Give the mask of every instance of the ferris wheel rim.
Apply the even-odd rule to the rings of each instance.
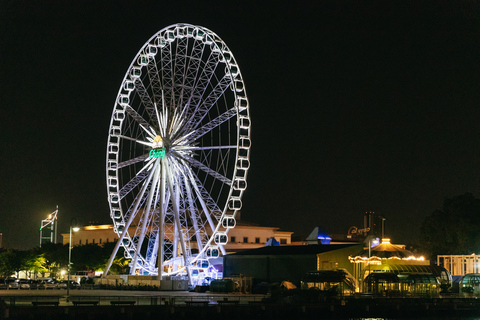
[[[139,159],[128,159],[122,162],[118,163],[118,152],[117,155],[117,161],[112,165],[109,161],[109,151],[111,148],[112,127],[115,121],[116,109],[119,104],[119,100],[125,92],[122,87],[131,77],[130,71],[136,67],[139,58],[144,54],[146,49],[156,40],[167,32],[181,32],[182,28],[192,28],[195,30],[200,30],[204,32],[206,37],[210,37],[209,41],[212,51],[216,49],[225,61],[225,57],[228,53],[228,61],[225,62],[225,73],[230,72],[231,81],[229,83],[229,87],[231,87],[234,95],[234,105],[232,109],[220,115],[218,120],[214,119],[198,129],[200,122],[197,123],[195,129],[188,134],[198,139],[201,135],[213,130],[216,121],[220,122],[226,117],[234,117],[237,119],[236,138],[236,144],[228,146],[218,146],[218,148],[235,148],[234,162],[235,164],[230,180],[224,179],[224,183],[229,184],[228,199],[221,209],[221,216],[217,219],[216,228],[212,230],[212,235],[205,244],[200,252],[188,263],[193,263],[201,258],[209,248],[213,247],[213,243],[217,234],[226,235],[230,228],[227,228],[220,233],[224,219],[230,207],[229,201],[232,199],[238,200],[240,204],[233,207],[234,211],[233,218],[236,212],[241,209],[241,198],[245,189],[242,190],[233,197],[233,191],[235,188],[239,189],[237,175],[237,163],[241,157],[248,165],[239,165],[243,172],[242,181],[246,181],[249,164],[250,134],[249,104],[241,74],[235,59],[233,55],[221,38],[209,29],[203,27],[182,23],[171,25],[161,30],[151,37],[141,48],[128,68],[117,95],[117,99],[114,108],[110,124],[109,141],[107,144],[107,185],[111,178],[109,166],[115,166],[115,171],[118,176],[118,170],[124,167],[131,166],[134,161],[138,163],[143,160],[145,161],[146,156],[139,156]],[[114,215],[116,206],[111,206],[114,202],[115,196],[121,196],[117,187],[117,193],[108,191],[108,196],[112,220],[114,221],[115,231],[119,238],[119,243],[127,234],[129,239],[133,238],[128,234],[128,230],[120,230],[121,225],[125,225],[125,221],[117,224]],[[149,172],[149,176],[154,175],[154,161],[149,160],[149,163],[143,167],[144,173]],[[169,155],[177,152],[173,146],[171,150],[166,151]],[[120,243],[126,250],[131,249],[131,245]],[[241,135],[245,141],[248,139],[248,146],[241,141]],[[199,147],[190,146],[190,149],[200,151]],[[124,218],[126,215],[121,211],[125,210],[120,206],[120,211]],[[172,42],[177,40],[178,35],[174,35]],[[240,156],[241,152],[247,150],[246,155]],[[190,177],[184,181],[191,179],[193,187],[194,178]],[[159,121],[157,105],[154,106],[157,111],[157,116]],[[220,174],[217,173],[216,179],[220,179]],[[235,76],[231,73],[234,67]],[[170,196],[173,196],[174,191],[172,189]],[[207,174],[215,175],[214,171]],[[148,133],[149,128],[143,128]],[[242,124],[240,124],[241,117],[243,117]],[[241,129],[245,131],[242,136]],[[202,164],[195,163],[198,167]],[[162,99],[164,99],[164,95],[162,91]],[[196,159],[188,159],[193,162]],[[163,160],[156,162],[158,163],[163,162]],[[182,159],[187,163],[187,159]],[[164,163],[169,163],[166,159]],[[240,97],[238,91],[242,94]],[[124,136],[120,139],[126,139]],[[197,31],[196,36],[200,33]],[[198,130],[196,134],[194,130]],[[205,167],[201,169],[207,170]],[[136,268],[136,264],[132,267]],[[116,136],[122,136],[117,134]],[[154,132],[149,133],[154,134]]]

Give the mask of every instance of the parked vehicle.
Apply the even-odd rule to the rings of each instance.
[[[38,289],[39,287],[40,281],[36,280],[29,280],[30,288],[31,289]]]
[[[77,282],[72,280],[70,280],[70,289],[81,289],[81,285]]]
[[[5,282],[8,290],[9,289],[18,289],[19,287],[19,280],[15,278],[9,278],[5,280]]]
[[[66,289],[67,287],[67,282],[66,280],[62,280],[58,282],[57,287],[59,289]]]
[[[56,280],[48,280],[44,282],[43,287],[46,289],[58,289],[58,281]]]
[[[67,284],[69,283],[69,288],[72,289],[80,289],[80,284],[73,280],[71,280],[68,282],[68,280],[63,280],[59,282],[58,287],[60,289],[65,289],[67,288]]]
[[[27,279],[20,279],[18,280],[19,288],[22,289],[29,289],[31,288],[30,284],[31,280]]]

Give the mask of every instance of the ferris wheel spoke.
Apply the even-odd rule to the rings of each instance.
[[[185,81],[185,74],[186,66],[188,62],[187,58],[188,44],[188,38],[180,38],[177,42],[175,57],[174,62],[175,60],[174,79],[174,84],[173,89],[176,103],[175,107],[182,105],[183,99],[183,93],[185,86],[184,79]]]
[[[148,154],[145,154],[132,159],[121,162],[117,164],[117,168],[119,169],[136,163],[142,162],[148,159],[149,158]]]
[[[190,119],[187,123],[188,128],[193,129],[199,126],[199,125],[203,119],[208,113],[212,107],[225,92],[231,84],[231,75],[227,73],[223,77],[216,85],[205,99],[201,103],[196,109],[194,113]]]
[[[163,83],[162,87],[164,91],[165,102],[167,103],[168,107],[171,107],[171,91],[173,88],[173,65],[171,49],[171,44],[168,40],[160,51],[161,53],[161,68]]]
[[[187,156],[183,158],[190,163],[193,166],[201,170],[210,175],[216,179],[230,186],[232,183],[232,181],[216,171],[210,168],[194,158],[189,156]]]
[[[211,52],[198,79],[197,80],[190,96],[184,107],[187,110],[193,110],[186,114],[187,119],[190,119],[193,114],[195,114],[202,101],[202,97],[203,97],[211,81],[217,67],[219,63],[218,54],[213,52]]]
[[[140,78],[136,78],[134,84],[135,82],[135,87],[136,91],[139,96],[141,101],[145,108],[150,118],[150,123],[156,123],[155,118],[156,120],[156,109],[154,103],[151,98],[146,89],[145,86]]]
[[[218,206],[217,202],[213,199],[209,192],[205,188],[203,184],[202,184],[200,180],[190,167],[185,166],[190,182],[201,204],[205,214],[209,217],[213,215],[218,222],[222,214],[222,210]]]
[[[227,149],[236,149],[237,147],[237,145],[226,145],[224,146],[207,146],[203,147],[195,146],[189,147],[191,146],[184,146],[186,147],[179,146],[175,148],[175,151],[181,152],[184,151],[193,151],[208,150]]]
[[[162,93],[162,86],[161,81],[159,77],[159,71],[157,67],[157,62],[154,55],[149,60],[147,66],[147,72],[150,82],[151,87],[153,92],[153,97],[154,103],[159,103],[162,98],[163,94]]]
[[[226,121],[237,115],[238,111],[238,107],[233,107],[219,116],[204,125],[198,129],[195,130],[194,134],[190,135],[188,139],[190,140],[188,141],[194,141],[201,137]]]
[[[199,73],[201,61],[204,50],[204,44],[200,41],[194,41],[190,55],[188,60],[189,60],[188,66],[185,73],[184,84],[184,88],[182,98],[182,106],[183,104],[182,112],[188,110],[189,102],[195,90],[195,86],[197,77]]]
[[[120,189],[119,194],[120,199],[122,199],[128,194],[136,187],[150,174],[151,170],[149,172],[148,168],[152,165],[153,161],[151,161],[129,181]],[[150,159],[153,160],[155,159]]]
[[[153,143],[137,139],[122,135],[118,135],[119,138],[120,136],[120,138],[136,142],[144,145],[151,146],[152,144]]]
[[[217,221],[220,221],[222,214],[222,212],[216,203],[208,192],[198,178],[189,167],[187,167],[188,175],[192,186],[202,207],[205,216],[213,234],[218,228],[218,224],[217,227],[212,219],[213,215]],[[218,245],[220,250],[224,256],[226,252],[222,245]],[[213,237],[208,240],[208,243],[211,243]],[[203,250],[207,249],[205,246]]]
[[[125,108],[125,110],[129,116],[137,122],[142,128],[143,129],[148,132],[147,128],[149,129],[151,128],[149,123],[135,110],[130,106],[128,104]]]

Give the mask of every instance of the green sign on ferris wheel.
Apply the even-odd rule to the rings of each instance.
[[[149,154],[149,158],[164,158],[165,154],[165,149],[163,148],[157,148],[159,149],[154,149],[150,150]]]

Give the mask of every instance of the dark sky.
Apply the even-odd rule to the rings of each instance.
[[[157,1],[36,1],[1,0],[0,5],[0,230],[8,247],[28,249],[38,245],[40,221],[59,204],[59,232],[66,232],[73,216],[82,224],[110,222],[105,181],[105,155],[110,116],[119,87],[130,63],[145,42],[163,27],[179,22],[201,25],[214,31],[225,41],[234,54],[242,72],[251,106],[252,136],[251,166],[242,214],[244,220],[292,231],[298,236],[305,236],[318,224],[331,233],[346,233],[351,225],[361,226],[365,210],[379,212],[386,216],[386,233],[396,243],[415,241],[422,218],[442,205],[443,199],[468,192],[480,197],[480,154],[478,122],[480,118],[480,22],[478,1],[288,1],[223,1],[213,2]]]

